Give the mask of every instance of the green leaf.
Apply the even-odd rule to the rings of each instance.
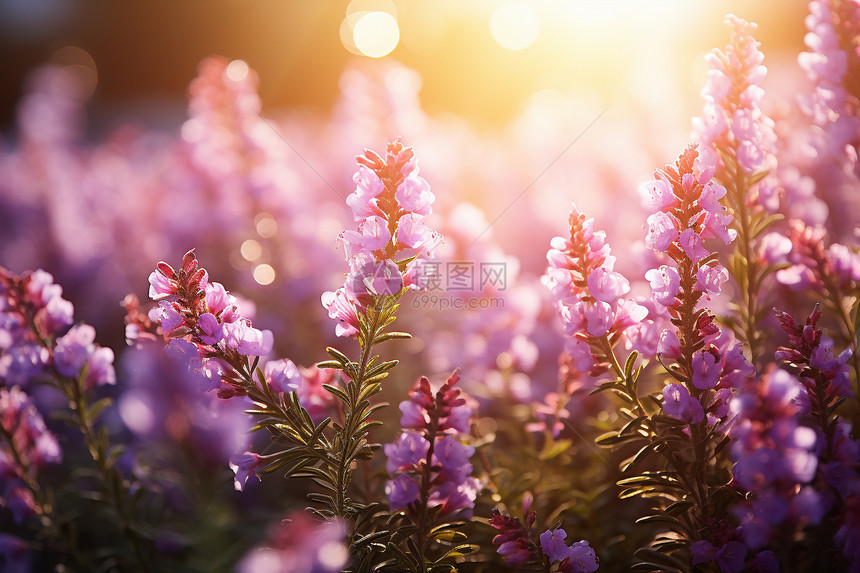
[[[337,369],[342,370],[343,366],[340,362],[332,360],[324,361],[317,363],[317,368],[322,369]]]
[[[337,361],[345,367],[352,362],[345,354],[335,348],[331,347],[327,347],[326,352],[330,355]]]
[[[323,388],[331,394],[337,397],[345,404],[349,404],[350,400],[346,393],[340,388],[329,384],[322,384]]]
[[[391,340],[400,339],[408,339],[413,338],[411,334],[404,332],[399,332],[395,331],[382,334],[378,336],[374,340],[374,344],[380,344],[387,341]]]
[[[636,359],[638,358],[638,351],[634,350],[630,354],[627,359],[625,365],[624,370],[626,378],[630,379],[631,378]]]
[[[112,404],[112,399],[107,397],[99,400],[90,406],[87,412],[87,417],[91,422],[95,422],[102,413],[108,407]]]
[[[657,566],[658,569],[671,571],[673,572],[682,573],[688,569],[687,565],[678,559],[672,556],[664,554],[649,548],[641,548],[634,553],[636,558],[649,565]],[[638,566],[633,566],[638,568]]]

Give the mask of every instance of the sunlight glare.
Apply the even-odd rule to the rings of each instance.
[[[536,15],[528,6],[514,2],[509,2],[498,7],[493,14],[490,21],[490,32],[497,43],[508,50],[517,51],[523,50],[531,46],[537,38],[539,30],[539,23]]]
[[[400,37],[400,33],[396,18],[387,12],[375,11],[363,14],[355,24],[353,31],[353,40],[355,45],[362,54],[374,58],[381,58],[392,52],[398,44]]]

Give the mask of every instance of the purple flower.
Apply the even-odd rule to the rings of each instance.
[[[235,473],[234,484],[236,491],[244,491],[248,477],[259,479],[256,471],[265,465],[265,460],[260,456],[247,450],[245,453],[231,457],[229,463],[229,467]]]
[[[211,313],[203,313],[198,317],[197,324],[200,331],[199,337],[203,343],[209,345],[216,345],[223,337],[223,328],[216,317]]]
[[[568,533],[562,530],[549,530],[540,535],[540,541],[543,552],[551,562],[562,561],[558,571],[566,573],[592,573],[598,569],[597,557],[594,551],[585,540],[574,542],[571,546],[567,546],[565,542]]]
[[[384,452],[386,456],[386,469],[390,475],[394,475],[400,472],[416,467],[421,460],[426,458],[428,450],[429,444],[419,433],[404,431],[396,441],[383,446]]]
[[[683,386],[679,384],[670,384],[663,388],[663,408],[666,414],[688,423],[700,423],[704,418],[704,412],[701,403],[696,399],[690,396],[689,391]]]
[[[290,359],[283,359],[268,362],[265,367],[264,374],[268,385],[274,392],[285,393],[298,390],[302,383],[302,376],[295,364]]]
[[[704,540],[700,540],[693,543],[690,548],[692,556],[692,564],[696,565],[710,562],[716,560],[716,549],[711,542]]]
[[[57,339],[54,355],[54,366],[61,375],[71,378],[76,378],[94,349],[95,330],[92,326],[81,324],[72,327],[66,335]]]
[[[702,258],[706,257],[709,253],[702,245],[701,237],[692,229],[685,229],[679,236],[679,243],[684,252],[690,259],[694,263],[698,263]]]
[[[722,367],[713,353],[704,350],[698,352],[693,355],[693,371],[692,382],[695,387],[702,390],[715,387],[719,381],[722,371]]]
[[[398,474],[388,481],[385,487],[385,492],[388,497],[389,505],[392,510],[403,509],[420,498],[420,491],[418,483],[413,478],[406,474]]]
[[[96,347],[90,355],[87,361],[87,375],[84,381],[84,387],[88,389],[96,386],[107,385],[114,385],[116,382],[116,376],[113,364],[114,360],[114,353],[110,348],[100,347]]]

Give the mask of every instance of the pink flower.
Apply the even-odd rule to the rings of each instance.
[[[720,294],[721,290],[721,285],[729,279],[728,272],[722,265],[716,264],[700,267],[697,273],[696,289],[707,294],[716,295]]]
[[[273,345],[273,336],[270,330],[259,330],[252,327],[250,322],[246,319],[241,319],[234,322],[223,325],[224,337],[225,346],[245,356],[263,356],[271,352]]]
[[[709,253],[702,245],[701,237],[692,229],[685,229],[680,235],[679,242],[684,252],[694,263],[698,263],[702,258],[706,257]]]
[[[587,278],[587,282],[590,294],[599,301],[602,301],[611,304],[630,290],[629,281],[620,274],[602,267],[598,267],[591,272]]]
[[[646,238],[646,245],[650,248],[657,251],[665,251],[679,236],[676,220],[670,215],[661,211],[652,214],[647,218],[648,232]]]
[[[434,195],[430,190],[428,183],[422,178],[413,173],[406,177],[398,187],[395,193],[395,198],[400,205],[405,211],[425,216],[430,214],[431,210],[431,205],[435,199]]]
[[[662,265],[657,269],[650,269],[645,274],[645,278],[650,282],[652,291],[657,302],[665,306],[669,306],[675,303],[675,298],[680,291],[680,277],[676,268],[672,266]]]
[[[302,377],[296,365],[290,359],[283,359],[268,362],[265,367],[264,374],[268,385],[274,392],[285,393],[298,390],[302,383]]]
[[[335,327],[337,336],[346,337],[357,335],[359,323],[355,305],[347,296],[343,287],[335,291],[328,291],[324,293],[321,298],[322,305],[328,310],[329,317],[338,320],[339,324]]]
[[[203,313],[198,318],[197,325],[200,331],[200,338],[203,343],[210,345],[217,344],[223,337],[223,329],[215,316],[210,313]]]
[[[673,192],[670,184],[666,181],[662,179],[656,179],[640,184],[638,189],[641,199],[643,208],[652,213],[660,211],[664,211],[676,205],[678,201]]]
[[[587,322],[586,332],[593,337],[600,337],[608,333],[615,320],[615,314],[611,305],[607,303],[598,300],[591,305],[587,305],[584,311],[584,315]]]

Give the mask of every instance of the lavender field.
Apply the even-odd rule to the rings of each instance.
[[[860,572],[860,357],[860,0],[748,3],[609,0],[447,3],[358,0],[340,5],[188,3],[159,29],[138,9],[40,0],[36,8],[0,0],[9,72],[0,107],[0,571],[14,572],[588,572]],[[256,23],[260,35],[218,32],[237,13]],[[277,16],[290,32],[281,52],[271,51],[274,32],[263,23]],[[135,55],[137,36],[152,44],[152,51]]]

